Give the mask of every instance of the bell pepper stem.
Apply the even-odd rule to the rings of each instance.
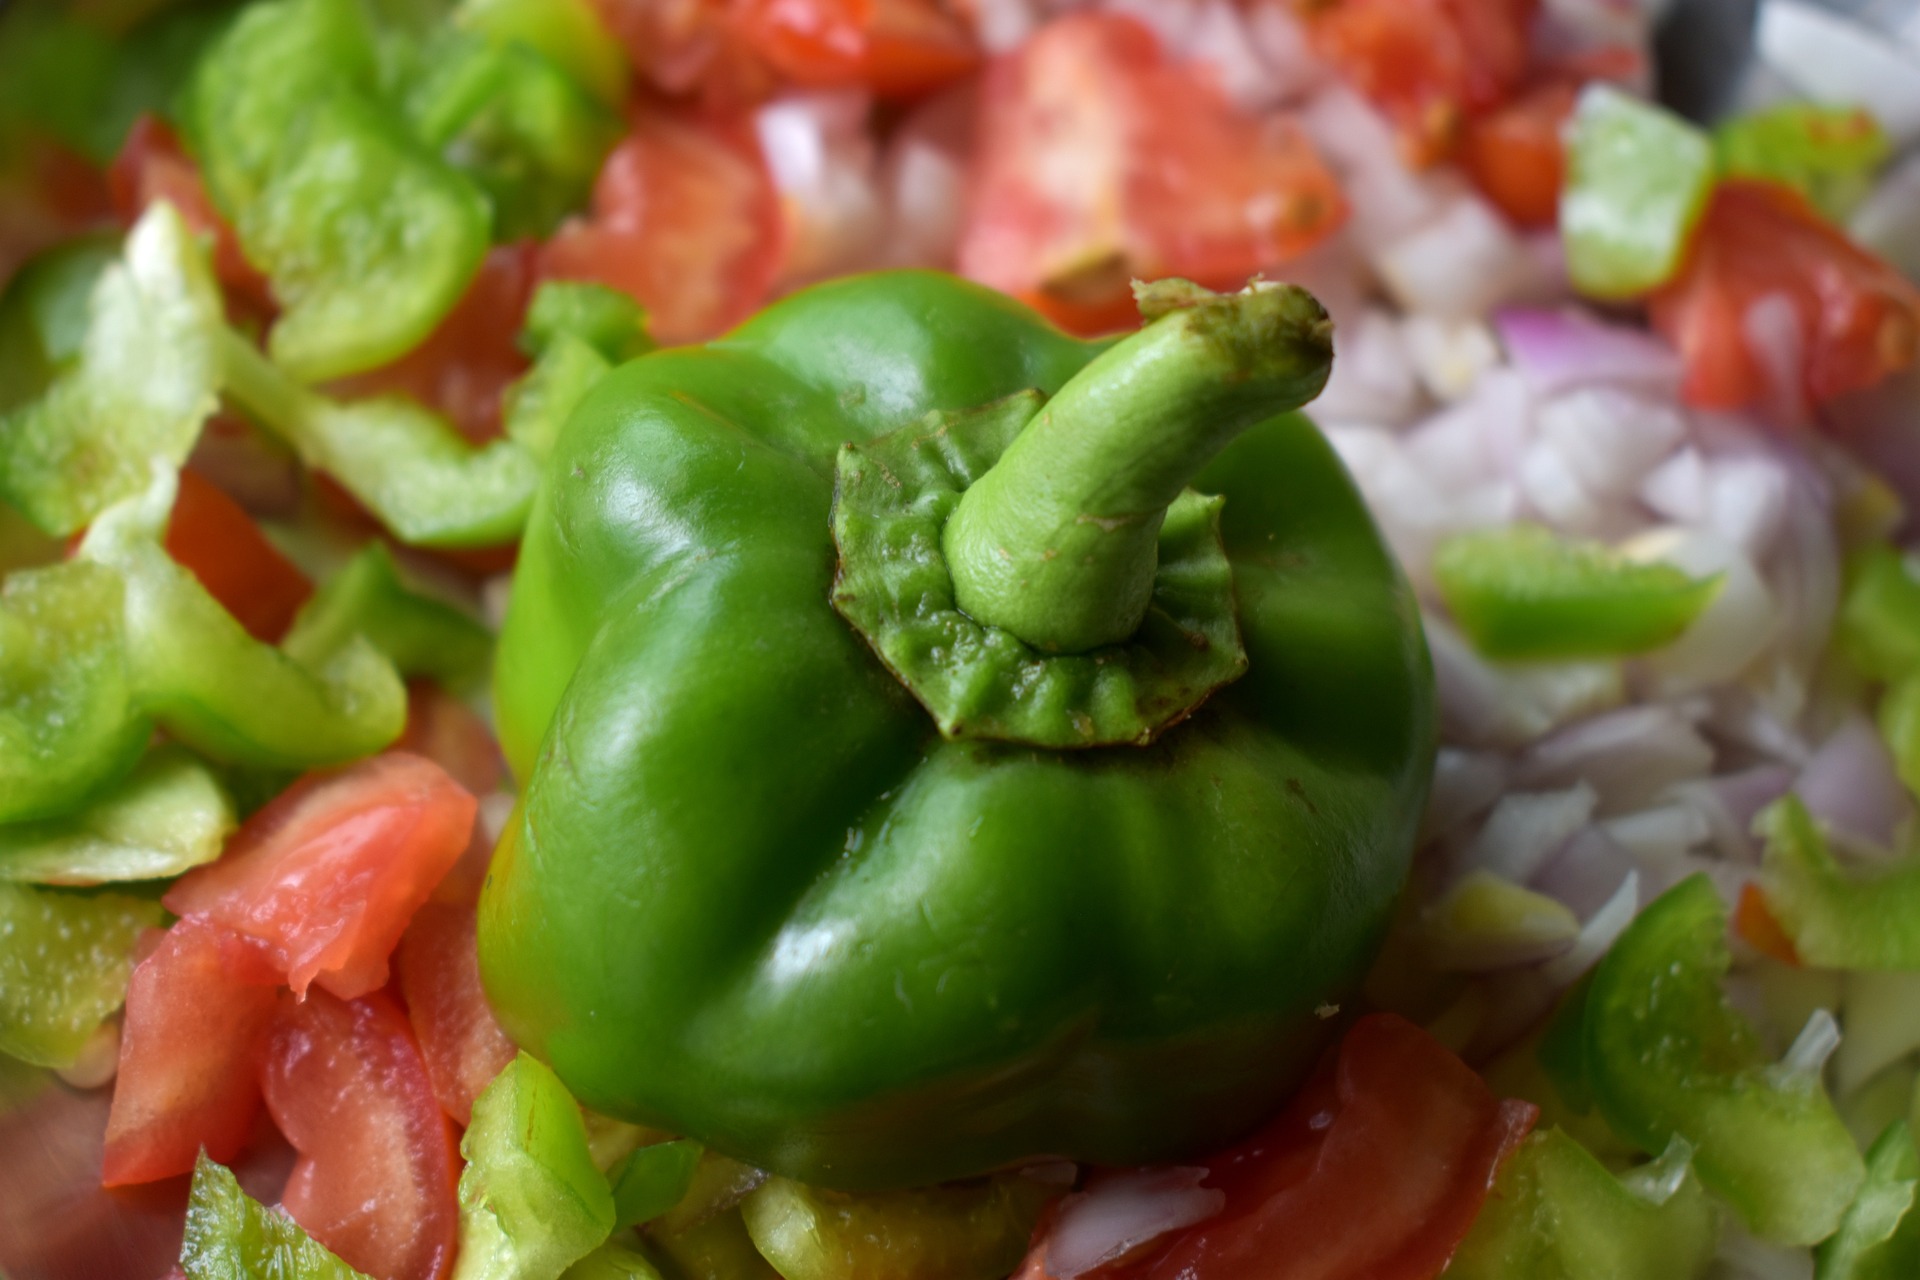
[[[1305,404],[1323,388],[1332,362],[1332,323],[1316,299],[1298,287],[1257,282],[1241,293],[1218,295],[1181,280],[1136,287],[1149,324],[1090,363],[1047,404],[994,466],[966,491],[942,533],[959,607],[978,621],[1002,628],[1045,652],[1082,652],[1127,640],[1145,618],[1157,568],[1157,542],[1167,506],[1228,442],[1255,424]]]

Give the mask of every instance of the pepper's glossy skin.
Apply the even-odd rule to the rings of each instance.
[[[502,1022],[590,1107],[679,1131],[737,1157],[811,1183],[848,1188],[919,1185],[1051,1154],[1117,1164],[1176,1158],[1238,1137],[1286,1097],[1325,1040],[1324,1005],[1343,1000],[1369,961],[1404,877],[1435,746],[1431,675],[1412,597],[1335,454],[1301,416],[1273,418],[1231,443],[1194,484],[1226,497],[1223,528],[1251,670],[1150,746],[1064,751],[945,739],[828,601],[836,558],[829,530],[834,452],[939,410],[964,409],[1031,387],[1053,394],[1101,348],[1066,338],[1012,301],[948,277],[910,272],[833,282],[788,299],[710,347],[659,352],[625,366],[598,385],[561,434],[523,549],[496,673],[500,729],[526,796],[497,853],[480,914],[482,972]]]

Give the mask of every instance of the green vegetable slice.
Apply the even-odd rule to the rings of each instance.
[[[463,693],[479,688],[488,679],[494,637],[482,624],[458,608],[407,587],[386,545],[373,541],[327,580],[302,610],[281,646],[292,658],[310,666],[320,665],[347,646],[355,635],[365,636],[404,676],[427,675],[449,690]]]
[[[1783,104],[1724,122],[1715,129],[1713,141],[1719,170],[1727,176],[1773,181],[1797,189],[1831,218],[1843,219],[1871,192],[1873,176],[1892,154],[1891,142],[1872,114],[1862,109],[1799,102]]]
[[[1734,1207],[1757,1235],[1779,1244],[1811,1244],[1831,1234],[1865,1175],[1859,1154],[1813,1071],[1784,1071],[1766,1058],[1751,1026],[1727,1002],[1719,986],[1731,963],[1726,941],[1727,912],[1710,880],[1703,873],[1683,881],[1642,911],[1595,970],[1586,1005],[1585,1052],[1588,1075],[1601,1112],[1612,1127],[1647,1150],[1664,1149],[1677,1133],[1694,1146],[1700,1180]]]
[[[1869,1149],[1866,1159],[1867,1179],[1834,1235],[1817,1248],[1816,1280],[1900,1280],[1920,1275],[1920,1213],[1914,1212],[1916,1189],[1920,1189],[1920,1159],[1909,1124],[1904,1119],[1890,1124]]]
[[[1896,549],[1881,544],[1859,552],[1849,563],[1848,584],[1836,622],[1836,639],[1844,656],[1859,673],[1873,681],[1893,682],[1920,671],[1920,586]]]
[[[562,428],[582,399],[613,368],[594,346],[565,332],[549,343],[533,368],[508,390],[505,409],[505,429],[509,437],[524,447],[533,457],[543,459],[551,452]]]
[[[663,1214],[683,1200],[689,1192],[704,1149],[700,1144],[687,1139],[643,1145],[631,1153],[611,1175],[615,1208],[616,1230],[646,1222]]]
[[[188,1280],[368,1280],[308,1235],[283,1209],[261,1205],[244,1192],[232,1172],[201,1153],[194,1172],[180,1265]]]
[[[1630,298],[1649,291],[1671,278],[1681,264],[1693,229],[1704,210],[1715,178],[1713,147],[1708,137],[1674,114],[1602,83],[1584,90],[1571,123],[1567,149],[1567,175],[1560,202],[1560,221],[1570,275],[1579,292],[1597,298]]]
[[[223,322],[220,298],[203,251],[172,206],[156,202],[129,233],[122,259],[104,268],[89,298],[86,335],[72,364],[58,373],[40,396],[0,416],[0,493],[45,531],[64,536],[84,526],[104,508],[143,489],[155,456],[177,465],[187,456],[215,405],[220,372],[216,336]]]
[[[617,1243],[610,1243],[602,1246],[569,1268],[563,1275],[563,1280],[662,1280],[661,1272],[651,1259],[636,1250]]]
[[[1862,969],[1920,969],[1920,857],[1910,853],[1896,861],[1857,871],[1842,867],[1800,799],[1790,795],[1774,803],[1757,818],[1754,828],[1766,841],[1762,880],[1769,909],[1785,931],[1803,963],[1822,968]]]
[[[75,1061],[95,1031],[124,1001],[135,943],[143,929],[159,926],[165,914],[158,902],[123,895],[37,888],[0,882],[0,995],[0,1052],[43,1067],[66,1067]]]
[[[1433,570],[1447,607],[1480,652],[1496,659],[1557,659],[1609,657],[1646,652],[1676,640],[1711,601],[1719,587],[1719,578],[1695,579],[1672,565],[1633,563],[1601,544],[1566,540],[1539,526],[1520,525],[1461,534],[1445,540],[1436,551]]]
[[[528,355],[539,358],[563,335],[571,335],[589,344],[609,363],[619,363],[655,348],[646,331],[646,312],[630,295],[595,282],[545,281],[534,292],[520,338],[520,346]]]
[[[563,1085],[544,1064],[522,1052],[477,1098],[461,1150],[468,1163],[459,1185],[460,1216],[459,1251],[453,1280],[553,1280],[604,1242],[614,1227],[614,1199],[605,1179],[593,1163],[579,1109]]]
[[[741,1204],[742,1215],[756,1248],[788,1280],[997,1280],[1018,1267],[1041,1211],[1057,1190],[1013,1173],[978,1184],[859,1194],[812,1188],[784,1178],[771,1178]]]
[[[79,811],[59,818],[0,827],[0,880],[74,886],[170,878],[217,858],[238,821],[233,804],[211,770],[180,748],[170,745],[156,748],[121,782]]]
[[[83,349],[88,328],[92,294],[102,274],[120,257],[122,245],[118,235],[88,235],[61,243],[34,256],[19,268],[0,296],[0,412],[9,411],[42,395],[61,370],[68,368]]]
[[[689,1280],[786,1280],[759,1251],[744,1224],[740,1210],[736,1208],[705,1219],[682,1231],[649,1235],[649,1241],[668,1264],[662,1272]]]
[[[589,0],[463,0],[452,17],[457,25],[503,42],[516,42],[535,50],[588,90],[607,108],[619,111],[627,101],[629,63],[625,53],[600,20]]]

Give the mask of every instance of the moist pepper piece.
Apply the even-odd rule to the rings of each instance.
[[[1377,945],[1404,874],[1435,740],[1432,683],[1412,597],[1339,462],[1310,423],[1282,411],[1315,393],[1325,368],[1325,321],[1312,301],[1286,288],[1220,298],[1176,287],[1153,298],[1158,322],[1111,351],[1070,340],[1005,298],[938,274],[896,273],[830,283],[794,296],[711,346],[662,351],[623,365],[592,390],[559,439],[524,545],[495,675],[503,745],[526,787],[481,903],[481,970],[504,1026],[594,1110],[658,1126],[809,1184],[851,1189],[923,1185],[1050,1152],[1123,1165],[1206,1151],[1244,1132],[1286,1097],[1330,1034],[1314,1008],[1345,997]],[[841,444],[912,452],[932,499],[947,502],[1000,439],[1001,409],[1025,392],[1044,400],[1015,446],[1078,472],[1051,499],[1064,546],[1101,558],[1098,516],[1118,530],[1099,585],[1062,589],[1078,612],[1100,614],[1157,569],[1148,527],[1176,500],[1218,508],[1217,575],[1154,588],[1225,593],[1247,671],[1176,716],[1149,704],[1160,671],[1142,657],[1170,615],[1150,592],[1148,624],[1100,653],[1140,657],[1125,688],[1087,653],[1051,652],[999,626],[982,643],[1046,670],[1011,706],[1065,734],[1106,705],[1074,704],[1085,691],[1118,691],[1116,717],[1163,718],[1149,746],[1066,749],[940,733],[937,721],[877,655],[881,643],[836,612],[833,483]],[[1132,480],[1103,491],[1072,436],[1099,423]],[[1006,667],[981,658],[983,682],[1007,690]],[[971,427],[948,460],[925,457]]]

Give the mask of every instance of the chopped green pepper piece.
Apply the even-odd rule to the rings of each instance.
[[[524,446],[508,438],[475,449],[444,420],[406,399],[392,395],[348,403],[332,401],[297,385],[238,336],[228,333],[224,350],[229,393],[264,425],[287,441],[309,466],[328,472],[405,544],[440,547],[488,546],[512,541],[524,524],[538,481],[538,464]]]
[[[91,792],[130,768],[149,737],[151,724],[135,714],[123,630],[123,590],[120,578],[108,568],[70,561],[50,568],[13,573],[0,588],[0,823],[49,818],[73,810]]]
[[[1668,1156],[1623,1178],[1616,1177],[1580,1144],[1559,1129],[1533,1133],[1502,1165],[1486,1204],[1446,1270],[1449,1280],[1689,1280],[1702,1274],[1713,1258],[1716,1232],[1712,1205],[1688,1166],[1689,1151],[1682,1140]]]
[[[95,234],[69,240],[37,254],[21,266],[0,296],[0,413],[39,397],[55,379],[82,352],[88,328],[93,289],[106,269],[121,256],[120,237]]]
[[[480,1093],[460,1149],[468,1163],[459,1183],[460,1219],[459,1252],[453,1280],[554,1280],[606,1240],[614,1225],[614,1199],[606,1181],[592,1161],[585,1128],[575,1101],[547,1066],[522,1052]]]
[[[76,1059],[96,1029],[124,1001],[135,942],[144,929],[159,926],[165,914],[158,902],[116,894],[36,888],[0,882],[0,1003],[0,1052],[40,1066],[65,1067]]]
[[[1674,114],[1602,83],[1584,90],[1573,117],[1567,150],[1568,172],[1560,203],[1560,222],[1572,281],[1581,293],[1598,298],[1631,298],[1667,282],[1680,266],[1693,229],[1705,207],[1715,176],[1712,144],[1707,136]]]
[[[122,49],[104,33],[51,4],[16,3],[0,11],[0,132],[24,125],[45,133],[99,164],[110,160],[118,144],[117,122],[107,112],[122,65]]]
[[[1914,1212],[1916,1189],[1920,1189],[1920,1159],[1909,1124],[1904,1119],[1890,1124],[1866,1154],[1867,1179],[1834,1235],[1817,1248],[1816,1280],[1909,1280],[1920,1273],[1920,1213]]]
[[[0,416],[0,492],[46,532],[64,535],[81,528],[108,505],[137,493],[145,486],[154,457],[183,462],[215,404],[220,373],[215,337],[222,323],[221,301],[203,251],[172,206],[157,202],[130,232],[121,260],[104,269],[90,295],[86,335],[74,360],[55,376],[42,395]]]
[[[591,344],[570,334],[561,333],[549,344],[532,369],[508,390],[505,411],[505,429],[509,437],[524,447],[533,457],[544,459],[552,450],[562,428],[582,399],[613,368]]]
[[[594,282],[546,281],[534,292],[518,343],[527,356],[543,357],[556,340],[568,334],[589,344],[609,363],[619,363],[655,349],[646,329],[646,313],[639,303],[626,293]]]
[[[1920,672],[1920,585],[1897,550],[1881,544],[1859,552],[1849,564],[1849,581],[1836,622],[1836,634],[1842,653],[1859,673],[1870,680],[1889,683]]]
[[[1778,1244],[1810,1244],[1831,1234],[1865,1175],[1859,1154],[1814,1071],[1785,1071],[1767,1060],[1752,1028],[1728,1003],[1719,985],[1730,964],[1726,910],[1710,880],[1702,873],[1681,882],[1642,911],[1596,968],[1587,1001],[1585,1047],[1587,1070],[1600,1110],[1613,1128],[1648,1150],[1663,1149],[1678,1133],[1694,1146],[1700,1180],[1735,1207],[1755,1234]]]
[[[1843,219],[1871,192],[1873,176],[1892,154],[1892,146],[1878,122],[1867,110],[1792,102],[1726,121],[1714,130],[1714,148],[1720,172],[1731,177],[1771,180],[1797,189],[1831,218]]]
[[[1755,822],[1755,829],[1767,841],[1762,878],[1767,905],[1793,943],[1801,961],[1818,968],[1869,969],[1920,969],[1920,857],[1911,854],[1896,861],[1853,872],[1841,866],[1803,803],[1791,794],[1768,807]]]
[[[607,1243],[563,1272],[562,1280],[663,1280],[660,1270],[647,1256],[627,1246],[615,1243]]]
[[[463,0],[453,15],[455,24],[502,42],[517,42],[537,51],[596,96],[602,105],[617,110],[626,104],[629,73],[628,58],[598,17],[590,0]]]
[[[669,1265],[662,1269],[680,1280],[785,1280],[757,1249],[744,1224],[740,1210],[736,1208],[705,1219],[681,1232],[656,1234],[649,1237]]]
[[[378,751],[398,736],[405,722],[405,690],[391,664],[366,640],[354,639],[314,669],[304,666],[280,650],[254,640],[188,571],[168,557],[160,544],[176,491],[175,474],[161,469],[146,493],[106,510],[90,528],[80,548],[80,558],[117,569],[124,584],[127,661],[136,701],[175,737],[211,757],[235,763],[300,768],[339,763]]]
[[[740,1209],[753,1243],[786,1280],[999,1280],[1018,1266],[1043,1207],[1058,1191],[1014,1173],[979,1184],[857,1194],[811,1188],[784,1178],[772,1178],[746,1199]]]
[[[84,885],[169,878],[216,859],[237,822],[234,806],[210,769],[177,746],[166,745],[151,751],[126,779],[76,813],[58,818],[0,827],[0,880],[62,885]]]
[[[704,1149],[701,1144],[687,1140],[676,1140],[639,1147],[626,1158],[612,1175],[616,1229],[637,1225],[655,1218],[671,1209],[688,1195]]]
[[[202,1151],[195,1168],[179,1267],[189,1280],[368,1280],[308,1235],[282,1208],[262,1206],[246,1194],[230,1170],[212,1161]]]
[[[420,149],[381,108],[353,89],[337,89],[320,100],[308,115],[302,143],[289,149],[258,196],[238,210],[235,227],[248,257],[265,271],[284,311],[268,337],[272,358],[303,382],[339,377],[385,364],[418,344],[459,300],[487,249],[489,216],[485,201],[466,180]]]
[[[464,694],[483,685],[490,671],[493,636],[482,624],[455,606],[409,588],[402,579],[391,553],[383,543],[372,542],[328,579],[301,611],[282,646],[290,656],[311,666],[322,663],[357,635],[364,635],[404,676],[427,675],[451,691]]]
[[[1496,659],[1549,659],[1607,657],[1645,652],[1676,640],[1716,595],[1719,578],[1695,579],[1671,565],[1630,562],[1601,544],[1566,540],[1539,526],[1516,526],[1454,535],[1436,550],[1433,570],[1446,605],[1479,651]]]
[[[1893,685],[1883,697],[1877,713],[1878,727],[1893,757],[1897,773],[1910,792],[1920,795],[1920,670]]]

